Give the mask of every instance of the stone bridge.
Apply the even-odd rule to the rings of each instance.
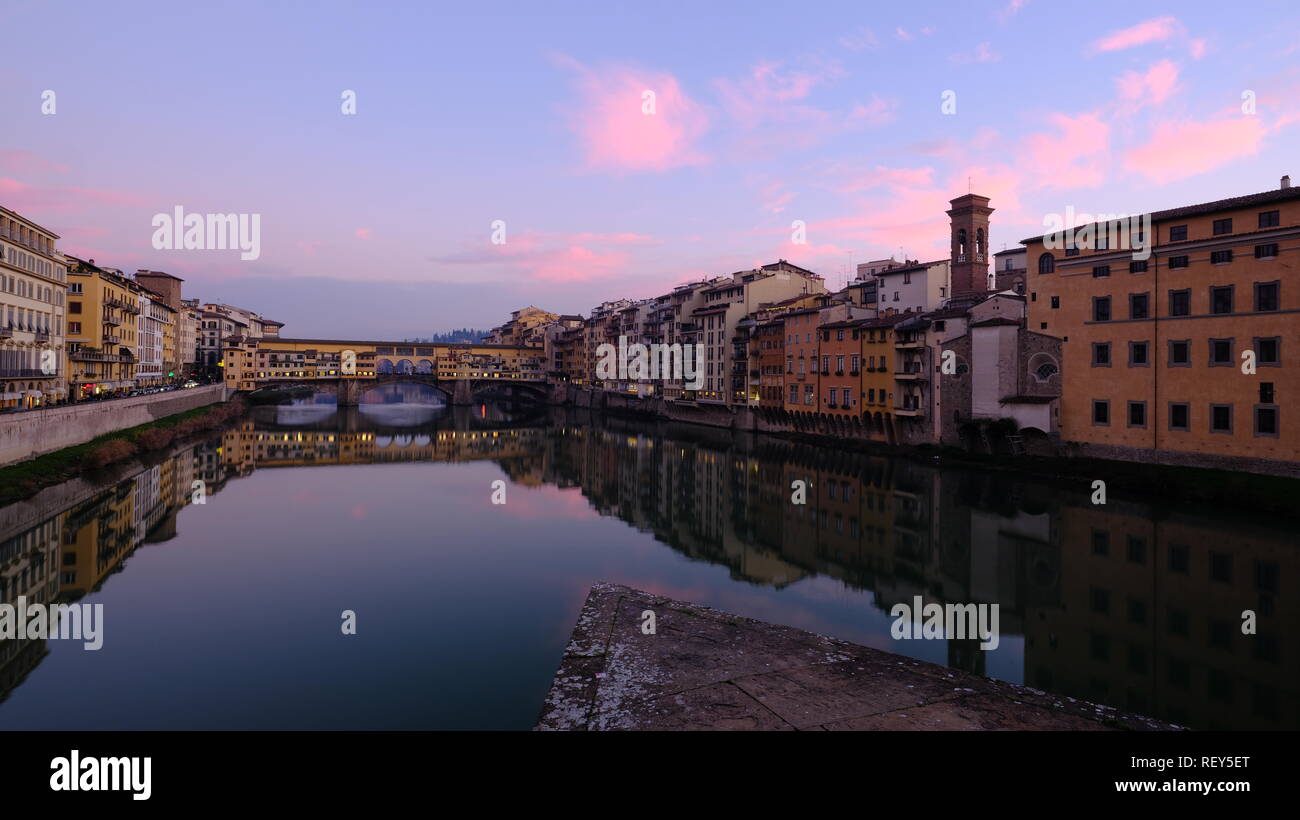
[[[314,378],[307,380],[299,378],[271,378],[257,379],[257,390],[305,386],[336,393],[338,407],[359,406],[361,396],[372,389],[386,385],[403,383],[425,385],[440,392],[448,405],[459,406],[476,404],[488,399],[502,398],[544,401],[548,398],[549,388],[544,382],[494,378],[441,379],[431,374],[382,373],[370,378]]]

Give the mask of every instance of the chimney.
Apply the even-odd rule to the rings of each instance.
[[[1285,190],[1291,188],[1291,180],[1289,175],[1284,175],[1281,179],[1281,189]]]

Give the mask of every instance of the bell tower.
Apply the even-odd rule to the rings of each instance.
[[[994,210],[988,206],[989,198],[972,193],[950,200],[951,207],[947,212],[950,218],[951,244],[951,289],[954,297],[964,294],[988,292],[989,238],[989,219]]]

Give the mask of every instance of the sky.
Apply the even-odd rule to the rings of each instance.
[[[0,65],[0,202],[60,235],[60,250],[126,271],[159,269],[185,278],[185,296],[246,307],[286,323],[285,336],[405,339],[463,326],[490,327],[524,305],[583,315],[602,300],[656,296],[679,284],[787,258],[841,286],[857,261],[946,257],[948,201],[969,191],[991,197],[993,251],[1039,234],[1049,213],[1138,213],[1277,188],[1284,172],[1300,180],[1300,7],[1293,3],[1099,2],[1086,5],[1039,0],[885,3],[852,2],[568,3],[43,3],[5,1],[5,58]],[[156,249],[154,216],[182,212],[258,215],[261,252],[252,260],[231,249]]]

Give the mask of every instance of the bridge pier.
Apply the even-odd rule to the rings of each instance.
[[[469,406],[475,404],[471,383],[468,379],[456,380],[452,393],[451,402],[452,406]]]
[[[335,390],[338,407],[358,406],[360,396],[367,385],[359,379],[338,379],[335,384]]]

